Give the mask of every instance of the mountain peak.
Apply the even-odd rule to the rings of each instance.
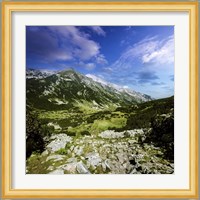
[[[62,70],[58,72],[58,74],[63,75],[76,74],[80,74],[80,73],[76,71],[72,68],[69,68]]]
[[[47,104],[51,104],[51,107],[55,104],[59,107],[59,105],[63,105],[67,108],[72,106],[78,102],[81,104],[84,102],[92,102],[100,106],[107,106],[111,104],[117,106],[124,105],[128,105],[147,101],[152,100],[151,97],[138,92],[132,90],[128,90],[122,87],[115,84],[110,83],[97,76],[90,74],[84,75],[78,72],[71,68],[61,71],[54,72],[54,76],[46,72],[38,71],[33,73],[33,70],[29,73],[27,70],[27,79],[34,79],[40,83],[40,94],[39,96],[44,98]],[[32,81],[30,84],[34,84]],[[35,90],[38,91],[38,88]]]

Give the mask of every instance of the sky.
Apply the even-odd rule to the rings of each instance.
[[[174,26],[86,26],[26,26],[26,67],[31,69],[50,70],[58,71],[71,68],[85,75],[92,75],[104,80],[121,86],[125,88],[147,94],[154,98],[162,98],[174,95]]]

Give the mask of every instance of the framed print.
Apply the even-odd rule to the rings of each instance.
[[[3,198],[159,198],[198,198],[198,193],[198,12],[198,2],[192,2],[28,2],[3,2],[2,75],[2,164]]]

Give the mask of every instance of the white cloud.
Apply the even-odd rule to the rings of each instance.
[[[103,54],[99,54],[98,56],[97,54],[96,61],[98,64],[102,64],[103,65],[108,64],[108,62]]]
[[[96,66],[96,64],[91,62],[89,63],[85,63],[81,61],[78,63],[79,68],[80,67],[82,67],[88,70],[93,70]]]
[[[90,29],[92,29],[92,31],[101,36],[106,36],[106,32],[99,26],[89,26]]]
[[[148,63],[152,62],[160,64],[169,63],[173,63],[174,61],[174,39],[175,38],[171,37],[166,41],[160,43],[162,43],[161,46],[154,49],[152,49],[147,53],[143,55],[142,59],[143,63]]]
[[[52,54],[52,58],[54,59],[63,61],[70,60],[72,59],[72,55],[69,53],[65,51],[65,52],[57,50],[57,52],[55,52]]]
[[[104,67],[103,70],[105,72],[110,73],[114,71],[114,69],[110,67]]]
[[[169,63],[173,63],[174,61],[174,40],[173,36],[171,36],[164,40],[159,40],[157,36],[153,36],[155,37],[147,37],[142,40],[139,42],[131,46],[124,51],[120,57],[113,65],[114,68],[118,70],[122,69],[126,70],[132,68],[133,65],[136,60],[144,64],[149,63],[154,63],[154,65]]]
[[[90,39],[90,35],[81,30],[77,27],[73,26],[49,26],[48,28],[51,32],[52,36],[58,40],[58,44],[60,41],[60,45],[61,47],[55,52],[54,50],[53,53],[52,58],[56,58],[56,60],[63,60],[61,61],[68,60],[75,60],[78,62],[82,61],[84,63],[91,61],[89,62],[96,62],[96,64],[104,65],[108,64],[108,62],[103,54],[100,53],[100,45],[96,42],[94,40]],[[90,28],[98,34],[105,35],[105,33],[101,27],[97,26],[91,26],[88,28]],[[87,64],[82,64],[81,66],[86,68],[87,69],[92,69],[96,68],[94,63],[89,63]]]
[[[66,54],[71,54],[73,58],[77,58],[81,60],[88,60],[96,56],[100,53],[100,45],[94,41],[90,39],[89,40],[89,35],[85,33],[80,31],[77,27],[71,26],[52,26],[48,27],[50,31],[56,35],[53,37],[59,37],[59,40],[61,40],[63,48],[66,50]]]
[[[97,66],[93,63],[88,63],[84,66],[89,70],[91,70],[95,68]]]

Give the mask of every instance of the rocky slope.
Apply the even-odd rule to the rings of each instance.
[[[27,101],[26,124],[26,152],[27,154],[26,173],[31,174],[169,174],[174,173],[174,97],[156,100],[151,101],[151,97],[134,91],[130,91],[110,83],[104,81],[90,75],[85,76],[72,70],[57,72],[39,71],[31,70],[27,72]]]
[[[27,161],[27,173],[64,174],[169,174],[173,173],[174,164],[168,160],[164,159],[163,149],[161,147],[157,147],[150,143],[145,143],[146,136],[151,130],[136,129],[122,132],[109,131],[105,131],[96,136],[71,137],[65,134],[58,134],[51,137],[46,147],[46,149],[41,155],[37,154],[33,154]],[[39,162],[40,164],[38,169]]]

